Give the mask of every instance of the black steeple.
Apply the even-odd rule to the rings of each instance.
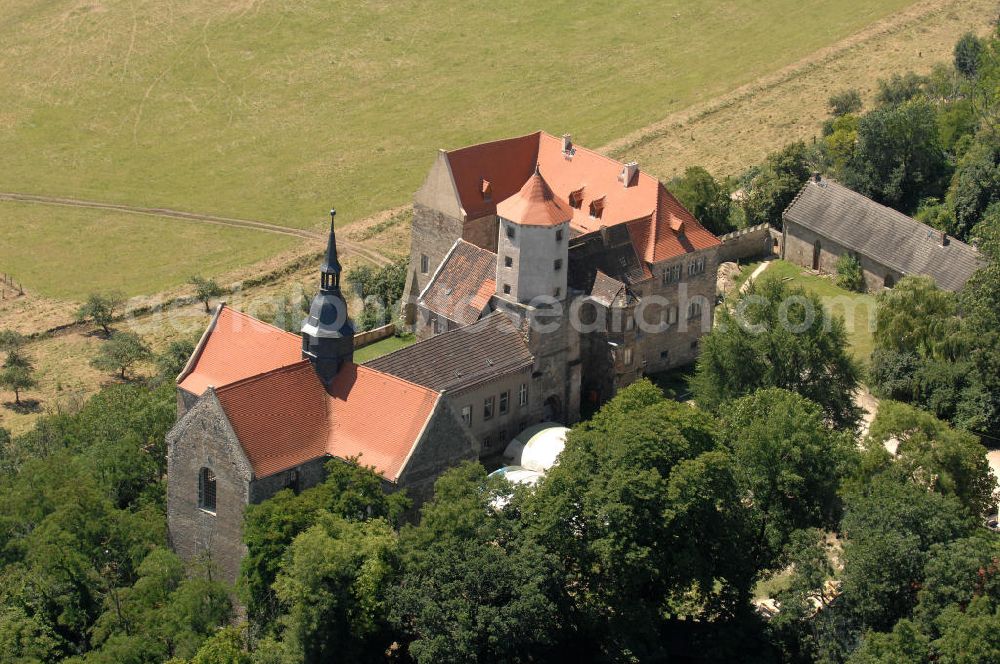
[[[335,234],[335,210],[331,210],[331,224],[326,255],[321,268],[321,288],[312,301],[308,316],[302,325],[303,357],[311,361],[315,370],[325,385],[329,385],[344,363],[353,361],[354,328],[348,316],[347,306],[340,289],[340,277],[342,269],[338,259]]]

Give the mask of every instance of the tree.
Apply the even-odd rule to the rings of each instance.
[[[895,73],[888,79],[879,79],[878,84],[878,91],[876,95],[877,103],[886,106],[899,105],[911,100],[921,94],[923,86],[927,83],[927,79],[913,72],[908,72],[904,75]]]
[[[717,236],[734,230],[730,220],[731,201],[728,188],[717,182],[707,170],[699,166],[687,167],[683,176],[671,181],[670,190],[701,224]]]
[[[836,282],[839,287],[852,291],[861,293],[866,291],[866,284],[862,267],[858,258],[851,254],[845,253],[840,256],[836,264]]]
[[[796,142],[788,145],[782,150],[769,155],[762,166],[750,170],[743,178],[743,187],[745,195],[742,203],[749,226],[767,222],[776,228],[782,228],[782,214],[802,187],[810,175],[811,170],[809,153],[804,142]]]
[[[100,294],[94,293],[88,296],[87,301],[77,310],[76,319],[80,322],[90,319],[103,330],[105,336],[110,337],[111,333],[110,326],[119,310],[124,304],[124,297],[119,293],[114,292],[107,294]]]
[[[860,93],[856,88],[850,88],[836,93],[829,98],[828,106],[832,115],[836,117],[857,113],[862,109],[862,101]]]
[[[821,406],[827,419],[838,428],[853,428],[860,414],[854,402],[854,394],[859,382],[859,367],[849,353],[844,322],[838,316],[827,321],[819,297],[766,275],[752,285],[732,306],[721,309],[715,329],[702,339],[702,349],[691,384],[697,403],[712,412],[720,412],[724,403],[767,387],[779,387],[796,392]]]
[[[954,48],[954,63],[955,69],[963,75],[969,78],[975,78],[979,68],[979,61],[984,49],[982,41],[972,32],[967,32],[959,39]]]
[[[954,212],[956,233],[962,240],[970,237],[973,227],[983,219],[991,205],[1000,203],[1000,148],[992,138],[984,136],[977,140],[959,161],[948,195],[948,200]]]
[[[859,121],[857,143],[849,161],[845,166],[843,176],[848,186],[877,201],[905,212],[914,211],[922,198],[938,195],[942,191],[948,168],[945,153],[941,147],[935,109],[926,99],[916,99],[908,102],[875,109],[864,115]]]
[[[556,557],[526,532],[513,504],[497,507],[497,499],[512,491],[504,480],[489,480],[479,464],[466,464],[445,473],[436,483],[434,499],[424,505],[420,525],[404,529],[401,538],[403,573],[390,598],[393,622],[410,641],[406,650],[418,662],[463,662],[470,661],[513,662],[542,659],[561,634],[562,621],[554,601],[560,579]]]
[[[165,350],[155,356],[155,363],[160,377],[165,380],[173,380],[182,372],[195,350],[194,344],[187,340],[175,340],[170,342]]]
[[[189,279],[189,283],[195,287],[195,294],[197,299],[203,303],[206,313],[212,312],[209,305],[211,299],[219,297],[223,295],[225,291],[221,288],[215,280],[211,279],[206,279],[198,275],[194,275]]]
[[[363,311],[357,322],[360,331],[380,326],[391,320],[398,311],[404,288],[408,265],[408,259],[403,257],[386,266],[379,268],[362,265],[350,270],[346,276],[347,281],[353,285],[359,298],[363,300]]]
[[[853,437],[849,432],[835,432],[828,427],[820,406],[792,392],[778,388],[765,388],[728,404],[723,413],[720,438],[731,451],[734,461],[734,473],[741,490],[743,501],[750,505],[751,519],[763,558],[758,567],[770,569],[783,566],[782,554],[794,531],[809,528],[834,529],[839,521],[841,506],[838,492],[842,479],[854,470],[857,455]]]
[[[354,662],[381,661],[392,642],[387,623],[387,607],[385,595],[396,572],[397,537],[384,518],[353,522],[327,512],[320,515],[316,523],[293,540],[273,587],[284,613],[282,620],[282,638],[286,651],[295,661],[316,662],[339,660]]]
[[[883,469],[894,466],[908,478],[926,488],[943,494],[956,496],[972,515],[985,516],[995,509],[995,482],[978,439],[969,433],[952,429],[949,425],[926,412],[899,402],[883,401],[869,431],[868,447],[881,457],[884,445],[891,440],[897,442],[896,457],[890,461],[886,459],[876,466]]]
[[[95,369],[119,374],[122,380],[127,380],[127,372],[133,369],[135,365],[151,358],[152,354],[148,347],[138,335],[128,332],[115,332],[106,343],[101,346],[96,356],[92,359],[91,364]]]
[[[11,353],[0,368],[0,385],[15,393],[15,404],[21,405],[20,392],[37,387],[37,381],[32,374],[33,367],[27,360]]]
[[[619,392],[591,421],[573,428],[558,464],[522,506],[531,537],[554,553],[564,574],[557,602],[579,656],[595,651],[610,659],[623,656],[655,658],[663,645],[658,635],[664,611],[675,609],[711,615],[731,615],[743,606],[754,578],[753,555],[732,556],[725,552],[736,550],[746,553],[753,543],[744,537],[746,520],[728,458],[715,439],[715,425],[705,413],[665,399],[649,382],[640,381]]]
[[[953,293],[939,289],[931,277],[909,276],[900,280],[893,289],[884,291],[878,295],[876,302],[876,324],[873,336],[875,349],[901,353],[913,353],[922,358],[952,357],[957,325],[957,301]]]

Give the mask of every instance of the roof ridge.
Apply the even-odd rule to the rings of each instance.
[[[218,394],[263,379],[277,373],[299,369],[304,366],[310,366],[310,362],[306,358],[291,364],[285,365],[231,382],[221,386],[211,386]]]
[[[445,154],[448,155],[469,150],[469,151],[486,146],[520,140],[535,136],[539,136],[544,133],[541,129],[518,136],[497,139],[490,141],[486,141],[449,150],[445,149]]]
[[[623,167],[626,165],[626,162],[616,159],[591,148],[579,145],[574,142],[573,147],[575,151],[588,153],[613,164]],[[638,177],[643,177],[659,182],[658,178],[645,171],[641,167],[637,169]],[[541,129],[538,133],[554,140],[561,140],[561,139]],[[634,186],[638,186],[638,179]]]

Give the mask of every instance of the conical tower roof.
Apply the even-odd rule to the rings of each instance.
[[[568,222],[572,219],[573,213],[569,205],[557,199],[536,166],[534,174],[528,179],[518,192],[501,202],[497,207],[498,215],[517,224],[539,226],[553,226]]]

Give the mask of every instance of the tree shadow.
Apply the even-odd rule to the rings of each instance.
[[[2,404],[7,409],[19,414],[29,414],[41,412],[41,408],[40,401],[32,399],[22,399],[20,403],[9,401]]]

